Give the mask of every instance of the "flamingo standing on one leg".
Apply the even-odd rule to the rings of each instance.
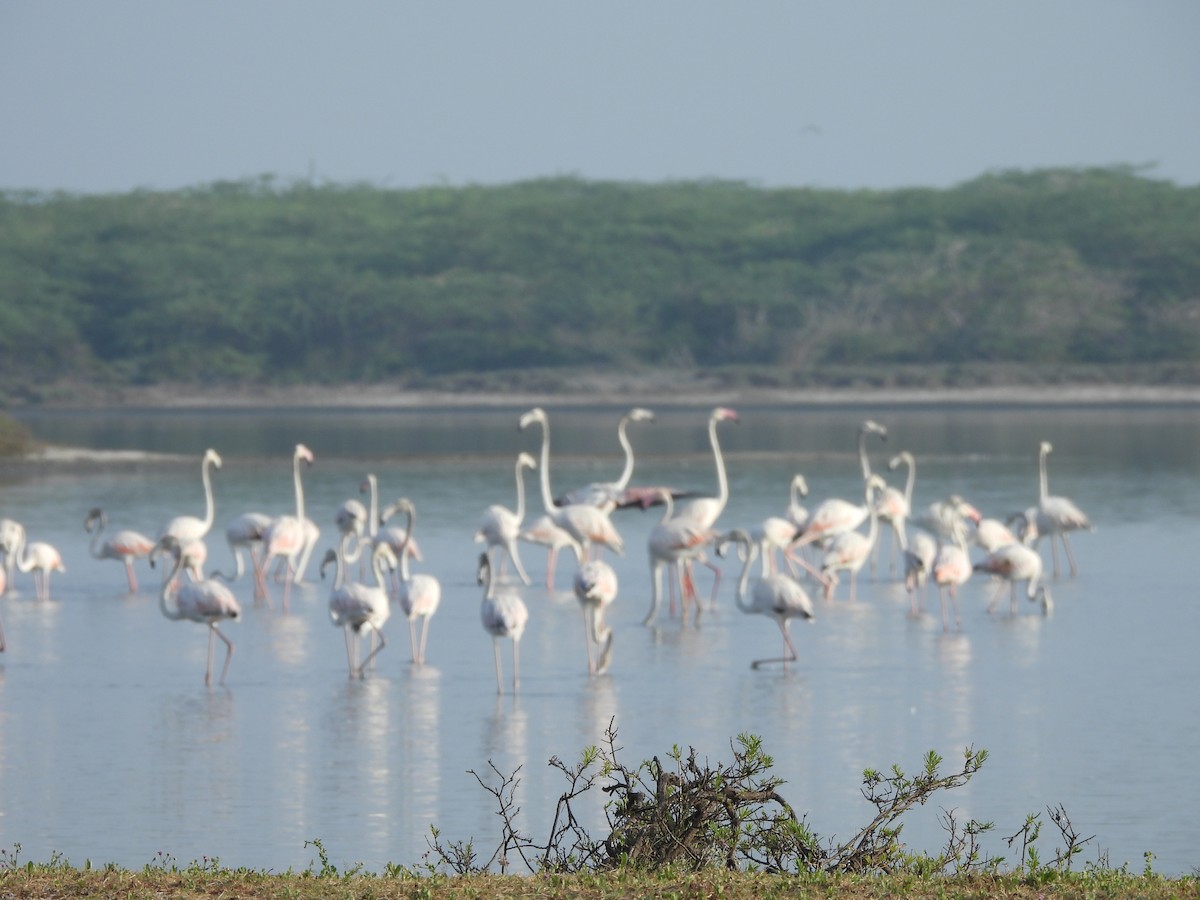
[[[743,530],[735,530],[720,538],[717,544],[717,554],[723,556],[729,543],[736,541],[743,565],[737,588],[735,602],[739,609],[748,614],[761,614],[771,618],[778,624],[785,646],[785,656],[755,660],[750,667],[756,669],[768,663],[781,662],[785,666],[798,658],[789,633],[789,624],[792,618],[802,618],[811,622],[814,618],[814,608],[811,599],[800,584],[785,574],[769,574],[754,581],[753,588],[749,586],[750,568],[759,548]]]
[[[613,634],[611,627],[607,626],[602,618],[617,596],[618,584],[616,573],[609,564],[601,560],[593,560],[582,565],[575,576],[574,590],[583,614],[585,639],[587,651],[589,676],[607,673],[611,661]],[[599,649],[599,663],[595,659],[593,646]]]
[[[517,504],[515,512],[501,505],[491,505],[485,511],[481,525],[474,537],[476,543],[486,542],[488,554],[504,552],[512,561],[523,583],[529,585],[531,581],[521,562],[517,545],[525,512],[525,491],[523,469],[536,467],[537,463],[531,455],[522,451],[516,459],[515,472]],[[503,572],[503,558],[497,561],[497,570]]]
[[[102,534],[107,526],[107,517],[101,508],[92,508],[84,522],[85,530],[92,535],[88,550],[95,559],[112,559],[120,561],[125,567],[130,593],[136,593],[139,588],[133,565],[135,559],[146,558],[156,545],[149,537],[132,530],[123,530],[102,539]]]
[[[1094,530],[1087,516],[1067,497],[1050,495],[1048,487],[1047,457],[1054,447],[1048,442],[1042,441],[1039,450],[1039,500],[1037,510],[1037,525],[1039,538],[1044,535],[1049,538],[1052,553],[1053,575],[1059,577],[1059,565],[1055,536],[1061,539],[1069,564],[1071,577],[1077,576],[1077,567],[1068,537],[1069,532],[1079,530]]]
[[[266,576],[271,568],[272,560],[277,558],[285,561],[286,567],[283,594],[283,611],[289,610],[290,587],[294,577],[297,561],[304,549],[306,540],[304,495],[301,474],[300,463],[313,464],[313,454],[304,444],[296,444],[293,457],[293,473],[296,507],[296,516],[284,515],[273,520],[263,533],[263,555],[259,573],[258,596],[267,597]]]
[[[485,588],[481,605],[481,621],[485,630],[492,636],[497,687],[497,694],[504,694],[500,655],[498,643],[501,638],[510,638],[513,643],[513,690],[515,694],[519,689],[519,644],[528,620],[528,610],[520,596],[510,589],[499,588],[495,583],[487,553],[482,553],[479,559],[478,582]]]
[[[207,625],[209,629],[208,659],[205,680],[205,685],[211,685],[215,639],[219,638],[225,643],[227,651],[219,683],[224,684],[235,646],[218,628],[219,621],[241,619],[241,608],[231,591],[222,583],[212,579],[195,582],[179,579],[179,573],[185,562],[186,555],[179,551],[178,540],[167,534],[159,542],[156,551],[170,552],[176,555],[173,571],[164,581],[160,596],[160,608],[165,617],[172,620],[187,620]]]

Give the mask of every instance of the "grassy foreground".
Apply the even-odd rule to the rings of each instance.
[[[146,870],[135,872],[112,867],[98,869],[30,865],[0,873],[0,898],[132,897],[365,898],[592,898],[644,897],[665,898],[771,898],[778,897],[845,898],[851,900],[882,897],[931,898],[1003,897],[1008,898],[1104,898],[1115,897],[1166,898],[1200,897],[1200,883],[1193,877],[1170,879],[1154,875],[1132,875],[1116,870],[1079,874],[1062,874],[924,877],[908,875],[865,877],[843,876],[786,876],[713,870],[701,873],[639,872],[570,875],[382,876],[375,875],[323,876],[312,872],[277,874],[196,866],[176,871]]]

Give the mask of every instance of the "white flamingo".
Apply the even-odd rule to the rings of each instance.
[[[943,627],[944,631],[949,631],[946,600],[948,594],[953,607],[956,627],[961,628],[961,617],[957,602],[957,589],[971,578],[973,569],[966,545],[964,521],[960,518],[955,520],[952,527],[953,539],[943,543],[933,563],[931,572],[934,582],[938,587]]]
[[[881,490],[886,486],[880,476],[872,474],[867,477],[864,488],[865,506],[867,510],[868,530],[865,535],[858,531],[851,531],[840,534],[827,545],[820,572],[825,579],[825,599],[830,600],[838,582],[837,572],[846,571],[850,573],[849,600],[855,602],[857,575],[869,557],[877,538],[878,530],[878,519],[872,491]]]
[[[206,513],[203,519],[193,516],[185,515],[172,518],[161,528],[157,536],[159,540],[166,536],[172,536],[182,544],[192,540],[202,540],[213,527],[215,516],[215,504],[211,478],[211,469],[222,467],[222,460],[216,450],[208,448],[203,456],[201,466],[202,483],[204,487],[206,504]]]
[[[1054,447],[1048,442],[1042,441],[1039,450],[1039,501],[1037,509],[1037,525],[1039,537],[1048,536],[1051,548],[1054,577],[1059,576],[1059,564],[1055,536],[1061,539],[1069,563],[1071,577],[1077,576],[1077,567],[1068,537],[1069,532],[1079,530],[1092,531],[1093,527],[1086,515],[1067,497],[1050,495],[1048,486],[1047,457]]]
[[[285,561],[285,578],[283,592],[283,607],[286,612],[289,608],[290,587],[296,575],[297,563],[305,549],[307,538],[304,496],[300,465],[302,461],[307,465],[311,465],[314,457],[311,451],[303,444],[296,444],[293,456],[293,474],[296,508],[296,515],[284,515],[273,519],[263,534],[263,557],[259,571],[258,596],[267,597],[266,576],[270,571],[274,559]]]
[[[925,531],[917,530],[909,546],[903,553],[904,562],[905,587],[910,597],[910,612],[915,617],[919,612],[917,595],[920,591],[920,607],[924,606],[925,587],[932,571],[939,547],[934,538]]]
[[[542,408],[537,407],[524,414],[519,421],[521,431],[535,423],[541,426],[542,434],[540,481],[544,508],[555,524],[570,534],[582,547],[585,558],[595,558],[599,547],[606,547],[619,555],[623,555],[624,547],[623,542],[607,513],[597,507],[580,504],[559,505],[554,501],[549,482],[549,460],[550,442],[548,416]]]
[[[400,573],[397,588],[398,600],[408,622],[412,660],[415,665],[424,665],[426,657],[426,646],[431,619],[439,607],[441,598],[441,584],[435,576],[424,573],[410,574],[408,561],[407,541],[399,556]],[[399,512],[406,514],[405,532],[411,542],[415,527],[415,506],[408,498],[400,498],[389,510],[389,515]],[[422,626],[419,643],[416,633],[416,624],[419,619]]]
[[[483,628],[492,636],[497,687],[497,694],[504,694],[499,645],[500,638],[512,639],[513,644],[513,690],[515,694],[519,689],[519,644],[528,620],[528,610],[520,596],[510,589],[499,587],[494,580],[487,554],[483,552],[479,559],[478,580],[484,591],[480,612]]]
[[[777,623],[784,641],[786,653],[783,657],[761,659],[751,662],[751,668],[756,669],[768,663],[781,662],[785,666],[798,658],[789,633],[790,620],[797,618],[814,621],[814,609],[812,600],[798,582],[784,574],[770,574],[754,580],[752,590],[750,586],[750,568],[759,548],[745,531],[735,530],[720,538],[717,545],[717,553],[723,556],[729,543],[736,542],[743,565],[735,596],[736,605],[743,613],[766,615]]]
[[[487,544],[487,551],[491,556],[494,550],[505,553],[512,561],[523,583],[529,585],[531,581],[520,560],[517,544],[521,534],[521,527],[525,514],[525,491],[523,469],[536,467],[536,461],[529,453],[521,452],[517,457],[515,468],[516,494],[517,499],[515,512],[499,504],[489,506],[484,513],[480,527],[474,537],[475,542]],[[495,563],[500,574],[503,570],[503,557]]]
[[[3,596],[7,589],[14,584],[15,561],[17,556],[17,548],[25,543],[26,536],[24,526],[15,520],[5,518],[0,520],[0,552],[4,557],[4,570],[6,587],[0,590],[0,596]]]
[[[101,508],[92,508],[84,522],[85,531],[91,534],[89,549],[92,556],[97,559],[111,559],[119,561],[124,565],[130,592],[137,593],[138,584],[133,565],[135,559],[146,558],[156,545],[149,537],[132,530],[122,530],[103,538],[108,519]]]
[[[583,564],[583,548],[569,533],[557,525],[549,515],[541,515],[520,533],[520,539],[526,542],[546,546],[548,551],[546,574],[546,587],[548,591],[553,591],[557,555],[560,550],[571,548],[579,564]]]
[[[635,406],[620,419],[618,426],[618,439],[624,451],[625,457],[624,469],[616,481],[608,482],[594,482],[571,491],[556,500],[559,505],[585,504],[598,507],[610,514],[622,499],[622,495],[628,485],[634,471],[635,461],[633,449],[626,432],[627,426],[632,422],[654,421],[655,417],[653,411]]]
[[[225,535],[234,563],[233,573],[214,572],[212,577],[231,582],[241,578],[245,569],[240,550],[245,549],[250,558],[251,566],[257,587],[260,578],[262,538],[273,518],[262,512],[249,512],[240,515],[229,521],[225,529]]]
[[[896,567],[896,559],[902,556],[907,549],[908,543],[906,528],[907,520],[911,514],[911,503],[916,474],[916,466],[914,456],[909,451],[901,451],[889,461],[888,468],[893,471],[903,464],[907,466],[907,476],[904,492],[892,486],[886,486],[878,500],[876,506],[879,518],[890,526],[892,538],[889,560],[889,573],[894,574]],[[877,542],[872,562],[872,571],[880,549]]]
[[[387,578],[384,569],[395,566],[396,560],[390,548],[384,544],[375,545],[371,557],[375,585],[347,581],[347,565],[358,558],[348,559],[348,545],[353,535],[345,534],[338,550],[329,550],[318,569],[322,577],[329,562],[336,562],[336,574],[329,600],[329,612],[332,624],[343,628],[346,647],[349,677],[364,679],[367,667],[387,644],[382,628],[390,616],[391,609],[387,589]],[[372,648],[362,663],[358,663],[359,643],[358,639],[364,628],[370,632],[372,639]]]
[[[605,612],[615,600],[618,592],[618,580],[615,572],[609,564],[601,560],[593,560],[582,565],[576,573],[573,586],[583,614],[585,640],[587,651],[589,675],[603,674],[608,671],[611,661],[613,637],[612,629],[604,621]],[[599,662],[595,658],[594,647],[599,650]]]
[[[22,541],[15,550],[15,565],[18,572],[25,573],[33,572],[36,596],[39,601],[49,600],[50,575],[54,572],[66,572],[60,553],[56,548],[45,542],[36,541],[26,544],[22,535]]]
[[[186,558],[185,554],[179,552],[178,542],[172,535],[166,535],[158,542],[162,551],[175,554],[174,569],[164,581],[160,595],[160,607],[164,616],[171,620],[186,620],[208,625],[209,639],[205,684],[211,686],[215,638],[219,638],[225,643],[227,651],[219,683],[224,684],[235,646],[217,625],[224,620],[238,620],[241,616],[241,607],[227,586],[216,580],[205,580],[196,582],[181,580],[178,576]]]

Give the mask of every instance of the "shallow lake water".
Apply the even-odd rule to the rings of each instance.
[[[41,441],[96,449],[131,449],[171,455],[134,462],[15,464],[0,469],[0,513],[61,550],[68,571],[52,576],[50,602],[36,601],[31,576],[18,574],[0,609],[9,649],[0,656],[0,848],[21,844],[20,858],[142,866],[164,855],[276,870],[309,866],[319,838],[335,866],[419,863],[431,823],[450,839],[472,837],[489,854],[499,833],[494,802],[467,771],[520,770],[519,803],[525,830],[542,839],[564,781],[546,762],[553,755],[571,763],[614,722],[626,764],[690,744],[712,760],[728,760],[737,733],[760,734],[786,783],[780,792],[827,838],[846,838],[871,817],[859,788],[864,767],[917,769],[927,749],[954,763],[968,744],[991,754],[974,781],[910,813],[904,835],[916,851],[941,848],[943,809],[997,823],[984,849],[1014,859],[1004,840],[1031,814],[1061,803],[1082,835],[1095,835],[1082,858],[1140,867],[1148,850],[1158,871],[1179,875],[1200,864],[1195,808],[1200,776],[1189,763],[1200,744],[1200,612],[1192,557],[1200,548],[1200,412],[1193,408],[816,408],[740,407],[741,424],[720,426],[731,491],[720,527],[750,526],[785,509],[792,473],[807,476],[810,509],[832,495],[862,501],[862,483],[854,447],[858,423],[869,415],[890,428],[889,441],[868,444],[873,466],[902,488],[886,461],[902,448],[917,455],[916,507],[958,491],[986,514],[1002,515],[1037,502],[1037,443],[1050,440],[1050,491],[1072,497],[1097,527],[1073,538],[1080,574],[1049,579],[1055,605],[1048,617],[1023,599],[1013,619],[1005,599],[991,616],[983,609],[991,588],[979,576],[962,589],[962,630],[943,631],[935,592],[916,618],[901,584],[889,577],[886,533],[878,578],[863,571],[854,604],[842,584],[831,604],[817,599],[815,622],[793,624],[798,662],[752,671],[750,661],[782,650],[774,622],[737,611],[733,594],[741,564],[728,560],[715,607],[696,625],[662,613],[655,627],[642,626],[650,598],[646,538],[661,513],[620,510],[613,517],[628,549],[615,563],[621,590],[608,618],[615,632],[612,671],[588,677],[579,607],[569,589],[574,560],[563,558],[554,592],[545,589],[545,549],[521,545],[534,585],[520,589],[531,615],[521,647],[521,691],[497,697],[490,639],[480,626],[474,533],[488,504],[515,505],[514,460],[520,450],[538,451],[538,435],[516,429],[521,409],[240,412],[20,412]],[[253,603],[249,578],[234,584],[244,618],[221,626],[237,648],[225,686],[204,687],[207,632],[199,624],[167,621],[158,610],[158,574],[139,561],[140,591],[130,596],[120,564],[91,558],[82,524],[88,508],[102,506],[112,527],[153,533],[174,514],[204,514],[199,458],[211,445],[225,460],[213,477],[217,524],[208,542],[211,565],[227,566],[223,524],[245,510],[284,514],[294,506],[290,454],[299,441],[317,457],[304,476],[307,510],[322,530],[320,550],[334,545],[334,512],[369,472],[377,474],[382,502],[412,498],[424,570],[440,578],[444,596],[431,627],[426,667],[411,666],[406,627],[397,613],[384,628],[388,642],[365,681],[349,680],[341,631],[331,627],[316,557],[287,614]],[[629,431],[639,455],[633,482],[716,492],[705,409],[673,407]],[[554,489],[615,478],[623,464],[614,429],[624,408],[550,409]],[[542,512],[535,471],[527,476],[529,519]],[[1048,821],[1042,835],[1043,857],[1057,844]],[[599,796],[587,809],[598,830],[603,821]],[[506,678],[513,662],[507,641],[502,647]]]

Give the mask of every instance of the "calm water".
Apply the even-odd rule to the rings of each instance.
[[[963,631],[944,635],[937,613],[909,619],[903,589],[885,578],[861,583],[858,603],[818,604],[817,622],[793,628],[801,659],[787,670],[750,670],[750,660],[780,651],[775,624],[734,608],[731,564],[715,610],[695,628],[664,616],[656,629],[640,626],[650,598],[644,541],[659,513],[618,512],[615,519],[629,550],[617,564],[622,589],[610,617],[616,635],[612,673],[589,680],[574,596],[542,587],[546,552],[531,545],[522,553],[536,585],[523,591],[532,616],[522,647],[522,693],[496,697],[489,639],[479,625],[473,533],[487,504],[514,505],[514,454],[537,447],[536,434],[517,432],[518,409],[343,413],[319,410],[279,414],[26,414],[42,440],[101,449],[132,448],[179,455],[179,459],[105,466],[24,466],[0,470],[0,512],[61,549],[68,572],[53,576],[51,603],[35,602],[31,576],[21,575],[0,609],[10,647],[0,658],[0,847],[21,843],[23,859],[67,858],[140,867],[164,851],[183,863],[206,856],[258,868],[305,868],[316,856],[305,840],[319,837],[336,865],[418,862],[430,823],[490,850],[498,829],[493,805],[466,770],[522,768],[519,798],[528,832],[541,839],[563,783],[545,763],[553,754],[571,762],[615,720],[627,764],[689,743],[714,759],[729,759],[732,735],[760,733],[787,783],[782,793],[826,836],[848,837],[871,812],[857,791],[864,767],[916,767],[931,747],[953,761],[967,744],[989,749],[992,758],[972,783],[912,813],[904,835],[917,850],[941,847],[940,807],[998,823],[987,850],[1000,855],[1027,814],[1061,802],[1082,834],[1097,836],[1084,857],[1141,866],[1143,850],[1153,850],[1158,871],[1183,874],[1198,865],[1200,774],[1189,763],[1200,746],[1200,616],[1192,557],[1200,548],[1200,418],[1196,409],[928,409],[816,410],[745,407],[741,425],[721,428],[732,489],[722,525],[749,525],[784,510],[791,474],[802,471],[812,488],[809,507],[828,496],[861,497],[854,432],[865,414],[890,426],[890,441],[870,447],[876,469],[901,448],[918,456],[917,507],[959,491],[986,513],[1005,514],[1037,500],[1036,444],[1051,439],[1050,489],[1074,498],[1099,528],[1074,540],[1081,575],[1052,581],[1056,608],[1047,619],[1023,601],[1017,619],[984,613],[984,583],[963,589]],[[206,633],[201,626],[162,618],[151,571],[141,562],[142,592],[129,597],[120,565],[90,558],[82,522],[89,507],[103,505],[113,526],[149,532],[177,513],[204,514],[198,462],[206,446],[218,448],[226,463],[214,477],[217,509],[209,559],[224,566],[223,523],[245,510],[285,513],[292,505],[291,449],[300,440],[317,454],[305,480],[309,514],[323,527],[321,547],[332,546],[334,510],[374,471],[384,499],[413,498],[425,570],[440,577],[444,591],[423,671],[411,667],[403,621],[391,620],[377,670],[363,683],[347,680],[342,635],[331,626],[314,564],[288,615],[252,605],[248,581],[235,585],[247,614],[224,628],[237,645],[226,688],[204,688]],[[640,455],[634,481],[715,491],[704,410],[678,408],[630,431]],[[555,490],[618,475],[617,410],[551,410]],[[540,515],[540,498],[530,477],[531,508]],[[570,563],[559,572],[559,588],[569,587]]]

